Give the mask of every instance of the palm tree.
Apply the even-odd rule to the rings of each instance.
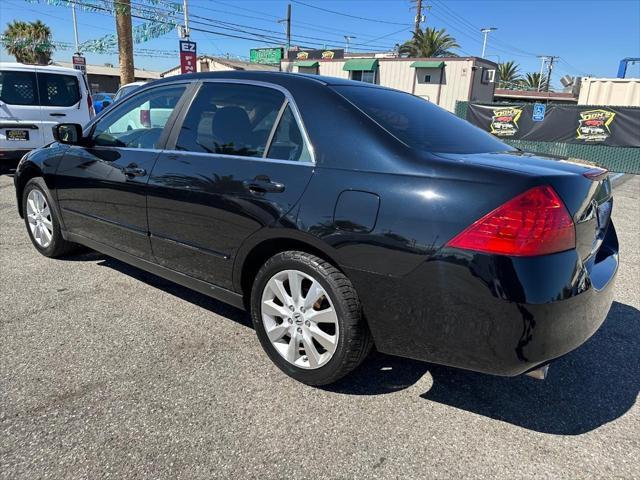
[[[526,73],[525,77],[521,81],[522,86],[530,90],[535,90],[544,91],[548,90],[547,77],[544,75],[541,76],[537,71],[532,73]]]
[[[499,88],[513,88],[518,82],[521,78],[519,71],[519,65],[513,61],[509,61],[504,63],[499,64],[498,72],[499,76]]]
[[[17,61],[22,63],[39,64],[46,64],[50,63],[52,54],[54,47],[51,40],[51,30],[42,21],[38,20],[34,22],[15,21],[8,24],[6,29],[3,34],[5,47],[9,54],[14,55]]]
[[[459,48],[455,38],[446,33],[445,29],[436,30],[435,28],[428,27],[424,30],[420,29],[413,33],[413,38],[403,43],[399,49],[399,54],[411,57],[431,57],[458,56],[450,50],[452,49]]]

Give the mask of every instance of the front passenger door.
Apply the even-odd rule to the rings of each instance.
[[[185,91],[186,84],[175,84],[148,89],[129,98],[102,117],[94,126],[90,134],[89,146],[72,146],[64,156],[57,172],[57,194],[66,230],[147,260],[152,260],[146,212],[146,185],[165,138],[165,126],[171,123],[169,119]]]

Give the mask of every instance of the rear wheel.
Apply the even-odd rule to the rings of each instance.
[[[22,203],[23,215],[29,236],[33,244],[40,253],[48,257],[56,258],[67,254],[76,248],[75,244],[66,241],[62,236],[60,228],[60,221],[55,210],[52,205],[51,195],[43,179],[36,177],[28,181],[24,189]]]
[[[356,368],[370,351],[372,344],[371,336],[362,316],[360,304],[355,290],[346,276],[325,260],[305,252],[289,251],[277,254],[266,262],[257,274],[252,290],[251,308],[253,321],[261,344],[273,362],[288,375],[304,383],[312,385],[322,385],[334,382]]]

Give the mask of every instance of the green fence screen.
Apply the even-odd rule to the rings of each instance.
[[[602,145],[585,145],[564,143],[518,140],[502,140],[515,147],[530,152],[563,156],[585,160],[608,169],[613,172],[620,172],[636,174],[640,174],[640,148],[626,147],[614,147]],[[454,114],[466,120],[468,101],[457,101]]]

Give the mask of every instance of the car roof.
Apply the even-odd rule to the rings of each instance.
[[[44,65],[26,64],[15,62],[0,62],[0,68],[4,69],[37,71],[41,71],[63,73],[68,74],[81,75],[80,71],[72,68],[50,65]]]
[[[341,86],[362,86],[374,88],[385,88],[378,85],[357,81],[340,78],[308,74],[272,71],[232,71],[208,72],[202,72],[172,76],[150,82],[155,84],[182,80],[229,79],[266,82],[281,85],[299,84],[300,86],[311,82],[318,84]]]

